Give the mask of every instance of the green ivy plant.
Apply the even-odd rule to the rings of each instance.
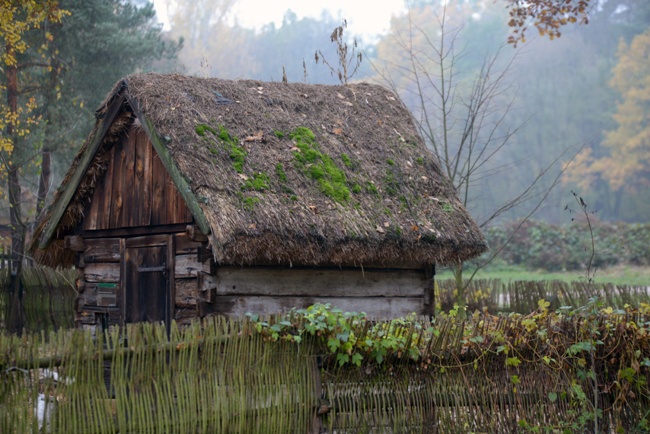
[[[346,312],[327,304],[316,304],[305,309],[293,310],[282,319],[274,323],[260,320],[258,315],[248,314],[257,331],[275,342],[280,339],[301,343],[305,335],[316,337],[334,358],[339,366],[349,364],[361,367],[362,361],[381,364],[390,355],[400,358],[407,357],[417,361],[420,353],[418,342],[421,326],[414,321],[415,315],[402,319],[378,323],[370,327],[361,340],[354,331],[371,323],[365,313]]]

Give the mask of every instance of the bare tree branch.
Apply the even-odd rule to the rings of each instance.
[[[491,55],[487,56],[473,75],[469,77],[460,70],[464,53],[461,44],[461,27],[450,29],[446,6],[442,5],[437,20],[435,32],[418,26],[411,15],[407,16],[404,29],[393,34],[393,41],[401,57],[396,60],[385,61],[381,68],[372,65],[378,75],[391,89],[411,102],[415,122],[427,144],[438,159],[444,172],[452,182],[465,206],[471,208],[477,198],[476,187],[494,178],[516,162],[498,164],[516,136],[532,119],[527,119],[520,125],[513,127],[506,125],[518,95],[512,84],[511,72],[518,53],[505,53],[504,45]],[[536,213],[558,184],[566,167],[563,163],[569,151],[565,150],[542,168],[539,173],[511,197],[498,204],[483,218],[478,221],[480,227],[485,228],[507,212],[525,205],[529,208],[519,223],[519,228]],[[455,271],[460,304],[464,304],[464,290],[479,269],[493,261],[513,238],[509,238],[504,245],[496,247],[474,270],[469,278],[462,279],[463,264],[457,264]]]

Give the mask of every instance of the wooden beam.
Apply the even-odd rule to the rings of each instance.
[[[85,248],[82,257],[86,263],[117,262],[120,262],[121,258],[120,253],[120,238],[99,238],[97,239],[89,239],[85,240]]]
[[[291,269],[240,267],[218,267],[217,272],[217,295],[253,296],[339,297],[356,298],[376,297],[399,298],[423,298],[429,281],[425,277],[423,270],[389,270],[313,269]],[[194,271],[202,265],[194,262]],[[185,268],[191,269],[189,265]]]
[[[196,277],[200,273],[205,273],[209,274],[210,270],[210,264],[209,259],[202,263],[197,261],[197,254],[192,254],[188,255],[175,255],[176,262],[175,271],[176,278],[187,278]]]
[[[198,248],[206,249],[201,243],[190,240],[187,233],[175,233],[176,254],[197,254]],[[212,257],[211,252],[210,253],[210,257]]]
[[[423,314],[428,316],[431,320],[433,318],[435,311],[435,264],[432,264],[425,267],[424,270],[426,279],[426,283],[424,291],[424,305]]]
[[[95,263],[93,264],[87,264],[84,270],[84,278],[85,282],[92,283],[102,282],[109,283],[120,283],[120,263]]]
[[[108,108],[106,115],[100,122],[96,134],[81,159],[75,171],[60,197],[54,206],[51,216],[39,240],[38,248],[42,249],[46,248],[52,236],[89,166],[96,154],[111,124],[122,107],[125,97],[122,95],[114,100]]]
[[[146,226],[127,228],[108,229],[87,231],[83,231],[82,235],[87,239],[97,238],[128,237],[161,234],[174,233],[185,233],[186,229],[186,224],[170,224],[168,225]]]
[[[128,99],[131,107],[141,123],[159,157],[188,207],[201,231],[206,235],[210,233],[210,227],[204,214],[194,194],[193,194],[187,181],[174,162],[166,146],[158,136],[152,122],[143,114],[136,100]]]

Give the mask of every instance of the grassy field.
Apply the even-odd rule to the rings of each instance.
[[[558,280],[567,282],[578,281],[586,279],[585,272],[581,271],[552,272],[544,271],[533,271],[522,268],[510,266],[491,266],[481,270],[477,274],[474,278],[481,279],[500,279],[505,282],[512,281],[525,281]],[[611,283],[620,285],[641,286],[650,286],[650,267],[617,266],[604,269],[595,269],[594,281],[598,283]],[[453,278],[453,275],[449,269],[438,269],[436,278],[441,279]],[[471,272],[467,271],[465,276],[470,276]]]

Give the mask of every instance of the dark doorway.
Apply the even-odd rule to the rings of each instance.
[[[127,239],[125,244],[124,295],[124,323],[145,322],[164,322],[169,326],[171,319],[173,268],[170,264],[174,257],[169,252],[172,237],[165,235],[156,235]]]

